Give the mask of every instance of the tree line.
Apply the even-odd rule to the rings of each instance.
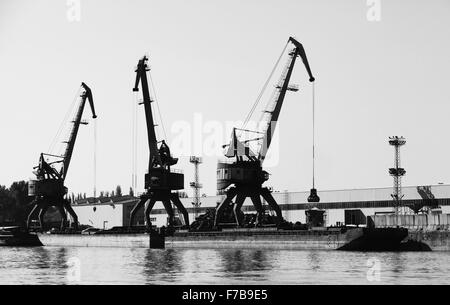
[[[3,185],[0,185],[0,225],[11,224],[18,225],[24,223],[31,208],[30,204],[33,199],[33,197],[28,196],[28,182],[24,181],[13,182],[9,188]],[[98,196],[98,198],[102,198],[119,197],[123,196],[122,190],[120,185],[117,185],[115,189],[111,191],[101,191]],[[78,200],[87,199],[86,193],[71,193],[66,197],[73,203]],[[188,196],[186,192],[180,191],[178,193],[181,198],[187,198]],[[135,196],[132,187],[129,190],[129,196]]]
[[[27,216],[29,209],[29,205],[33,198],[28,196],[28,183],[24,181],[14,182],[8,189],[6,186],[0,185],[0,223],[4,223],[17,224],[24,222]]]
[[[24,181],[13,182],[10,188],[0,184],[0,226],[5,225],[20,225],[25,223],[28,214],[31,210],[30,204],[33,199],[33,197],[28,196],[28,182]],[[118,197],[123,196],[121,187],[119,184],[112,192],[100,192],[100,197]],[[86,193],[79,193],[77,194],[71,193],[67,197],[72,203],[77,200],[86,199]],[[130,187],[130,194],[128,195],[134,196],[132,189]],[[49,216],[53,212],[51,208],[48,212]]]
[[[98,198],[102,198],[119,197],[123,196],[122,190],[120,185],[117,185],[115,189],[110,192],[108,191],[100,191],[97,197]],[[76,194],[72,192],[69,197],[69,199],[72,203],[76,201],[82,200],[88,198],[86,194],[87,193],[78,193]],[[129,194],[130,196],[134,196],[134,194],[132,188],[130,188]]]

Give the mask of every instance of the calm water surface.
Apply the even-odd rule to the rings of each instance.
[[[162,250],[103,248],[67,248],[51,247],[29,248],[0,248],[0,284],[450,284],[450,253],[427,252],[423,253],[370,253],[326,251],[244,250],[170,249]],[[78,262],[79,268],[74,267]]]

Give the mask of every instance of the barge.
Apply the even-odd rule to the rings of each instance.
[[[22,228],[18,227],[0,227],[0,246],[6,246],[13,247],[18,246],[22,247],[27,246],[43,246],[37,234],[30,233],[26,230]]]
[[[69,247],[111,247],[134,248],[167,248],[266,249],[307,250],[337,250],[360,251],[450,251],[450,214],[428,215],[377,215],[368,217],[369,222],[367,227],[344,226],[340,227],[317,227],[286,229],[273,227],[235,228],[224,228],[217,230],[194,231],[184,230],[177,230],[173,232],[152,229],[148,234],[144,227],[138,228],[118,227],[108,230],[104,230],[81,232],[62,232],[58,231],[40,232],[29,232],[19,227],[0,228],[0,246],[46,246]]]
[[[402,242],[408,235],[408,230],[403,228],[343,228],[325,228],[305,230],[279,230],[275,228],[225,229],[220,231],[198,232],[178,231],[167,235],[158,231],[147,233],[109,231],[103,231],[89,235],[78,233],[20,233],[10,240],[15,240],[15,243],[9,243],[10,246],[46,246],[69,247],[110,247],[133,248],[209,248],[216,249],[220,248],[253,249],[278,249],[301,250],[337,250],[360,251],[402,251]]]

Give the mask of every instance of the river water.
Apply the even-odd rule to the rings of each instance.
[[[168,249],[164,250],[119,248],[62,248],[58,247],[12,248],[0,247],[0,284],[450,284],[450,252],[370,253],[330,251],[245,250],[187,249]]]

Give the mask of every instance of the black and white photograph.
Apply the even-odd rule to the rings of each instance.
[[[0,285],[102,285],[172,286],[151,291],[153,296],[164,293],[175,304],[276,304],[282,288],[292,295],[302,285],[450,285],[450,0],[81,0],[0,0]]]

